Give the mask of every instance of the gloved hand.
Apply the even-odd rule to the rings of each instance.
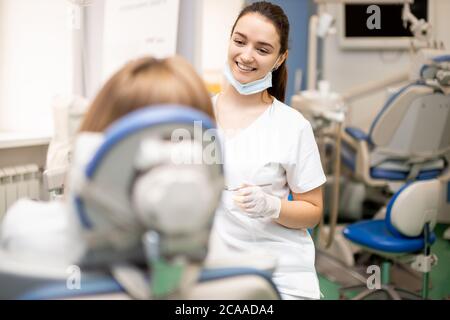
[[[281,199],[275,196],[270,195],[264,192],[261,187],[249,185],[245,185],[238,190],[234,192],[234,200],[237,205],[243,210],[248,213],[250,217],[255,218],[271,218],[276,219],[279,217],[281,208]]]

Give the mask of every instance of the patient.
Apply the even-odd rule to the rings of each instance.
[[[110,124],[128,113],[145,106],[157,104],[172,103],[187,105],[196,108],[214,118],[211,100],[202,80],[188,62],[182,57],[177,56],[161,60],[149,57],[130,62],[115,74],[105,85],[97,95],[89,109],[81,126],[80,131],[100,132],[105,130]]]
[[[205,113],[214,119],[211,101],[208,93],[201,79],[187,61],[178,56],[159,60],[151,57],[141,58],[128,63],[109,79],[94,99],[81,125],[80,132],[102,132],[114,121],[133,111],[146,106],[160,104],[179,104],[193,107]],[[12,254],[19,259],[33,259],[40,262],[69,264],[77,260],[84,253],[85,247],[80,241],[80,231],[79,222],[65,201],[43,202],[36,202],[26,199],[22,199],[15,203],[8,211],[0,227],[0,249]]]

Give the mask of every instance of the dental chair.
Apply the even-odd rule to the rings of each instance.
[[[342,132],[342,146],[341,157],[345,167],[350,170],[352,178],[363,183],[373,191],[380,193],[382,197],[390,196],[404,184],[410,181],[434,179],[442,175],[448,167],[448,160],[446,156],[450,150],[450,55],[441,55],[433,58],[429,64],[424,64],[420,70],[420,79],[409,84],[390,97],[372,123],[368,134],[357,128],[349,127]]]
[[[341,133],[342,140],[341,151],[341,157],[344,169],[342,173],[350,179],[363,184],[364,189],[359,198],[352,192],[350,201],[362,201],[357,205],[352,203],[352,207],[361,207],[361,212],[352,214],[352,219],[357,219],[372,217],[382,218],[385,214],[386,206],[393,194],[406,183],[412,181],[440,178],[449,169],[446,157],[450,149],[450,70],[449,66],[450,56],[446,55],[439,55],[429,60],[421,60],[418,66],[415,78],[419,78],[401,89],[389,98],[372,123],[368,134],[359,128],[347,127]],[[361,250],[347,241],[340,231],[335,237],[336,241],[328,252],[347,266],[355,266],[354,254]],[[371,206],[364,210],[366,203]]]
[[[420,79],[406,86],[390,97],[373,122],[368,135],[357,128],[346,128],[342,135],[342,160],[352,173],[352,177],[362,182],[373,191],[378,191],[388,205],[376,214],[374,220],[357,223],[347,226],[343,231],[344,238],[349,240],[354,253],[354,246],[371,253],[377,253],[385,257],[390,254],[394,257],[419,250],[427,251],[434,239],[431,235],[425,240],[404,237],[418,237],[421,233],[398,232],[391,222],[392,216],[405,215],[412,225],[416,222],[419,226],[427,221],[421,215],[431,215],[427,208],[421,207],[421,202],[432,207],[434,211],[440,210],[439,205],[445,189],[437,186],[445,182],[445,177],[448,170],[447,155],[450,149],[450,70],[449,66],[450,56],[442,55],[434,58],[420,69]],[[390,286],[384,285],[383,290],[392,298],[397,299],[401,297],[414,298],[411,294],[395,292]],[[388,283],[389,264],[385,262],[383,266],[384,284]],[[417,204],[417,209],[403,204],[394,206],[400,199],[405,203]],[[372,292],[368,290],[355,297],[358,299],[370,296]],[[432,194],[424,189],[429,185],[437,194]],[[434,216],[429,223],[434,224],[436,219]],[[385,221],[379,220],[385,216]],[[424,212],[417,212],[422,208]]]
[[[82,253],[69,261],[63,257],[46,258],[45,252],[9,252],[3,248],[0,253],[0,299],[279,299],[280,295],[271,279],[270,271],[236,265],[210,268],[205,265],[214,213],[223,189],[223,174],[219,141],[215,138],[213,122],[203,113],[185,106],[165,105],[140,109],[116,121],[104,133],[82,133],[76,141],[64,206],[77,223],[68,223],[78,227],[74,243],[83,244]],[[27,246],[33,246],[31,238]],[[18,239],[19,244],[27,240]]]
[[[431,253],[430,249],[437,236],[432,232],[436,224],[439,202],[439,196],[442,191],[442,182],[436,179],[423,181],[418,181],[406,184],[399,190],[389,202],[385,219],[361,221],[348,226],[343,231],[344,236],[354,244],[370,252],[383,258],[380,281],[378,288],[368,289],[368,284],[341,288],[339,293],[343,298],[345,292],[365,289],[352,299],[356,300],[374,298],[375,299],[385,298],[397,300],[404,299],[428,299],[429,276],[432,266],[437,263],[437,257]],[[393,260],[405,263],[410,263],[413,269],[423,273],[422,290],[421,295],[402,289],[394,287],[390,282],[390,268]]]
[[[447,167],[445,155],[450,149],[450,95],[446,95],[439,87],[423,82],[416,82],[405,87],[390,98],[375,119],[371,126],[368,134],[357,128],[346,128],[342,136],[343,142],[341,155],[343,162],[354,174],[357,179],[372,187],[386,187],[389,183],[431,179],[438,177]]]

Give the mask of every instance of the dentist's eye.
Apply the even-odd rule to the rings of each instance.
[[[244,41],[238,39],[234,39],[235,44],[240,45],[244,45],[245,44]]]
[[[266,49],[264,48],[261,48],[257,49],[258,52],[262,54],[267,54],[270,52]]]

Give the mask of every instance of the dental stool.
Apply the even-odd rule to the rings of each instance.
[[[439,196],[442,191],[442,182],[436,179],[421,181],[406,184],[395,194],[388,204],[385,220],[371,220],[363,221],[349,225],[343,231],[345,238],[363,249],[383,258],[381,273],[381,285],[374,289],[369,289],[368,284],[341,288],[339,294],[343,297],[345,292],[365,289],[353,298],[355,300],[375,298],[383,291],[391,299],[397,300],[402,299],[428,299],[429,273],[432,266],[438,262],[435,255],[431,254],[430,249],[436,238],[432,231],[436,224],[439,202]],[[422,290],[421,296],[411,292],[390,285],[389,274],[392,261],[411,263],[412,268],[423,273]]]

